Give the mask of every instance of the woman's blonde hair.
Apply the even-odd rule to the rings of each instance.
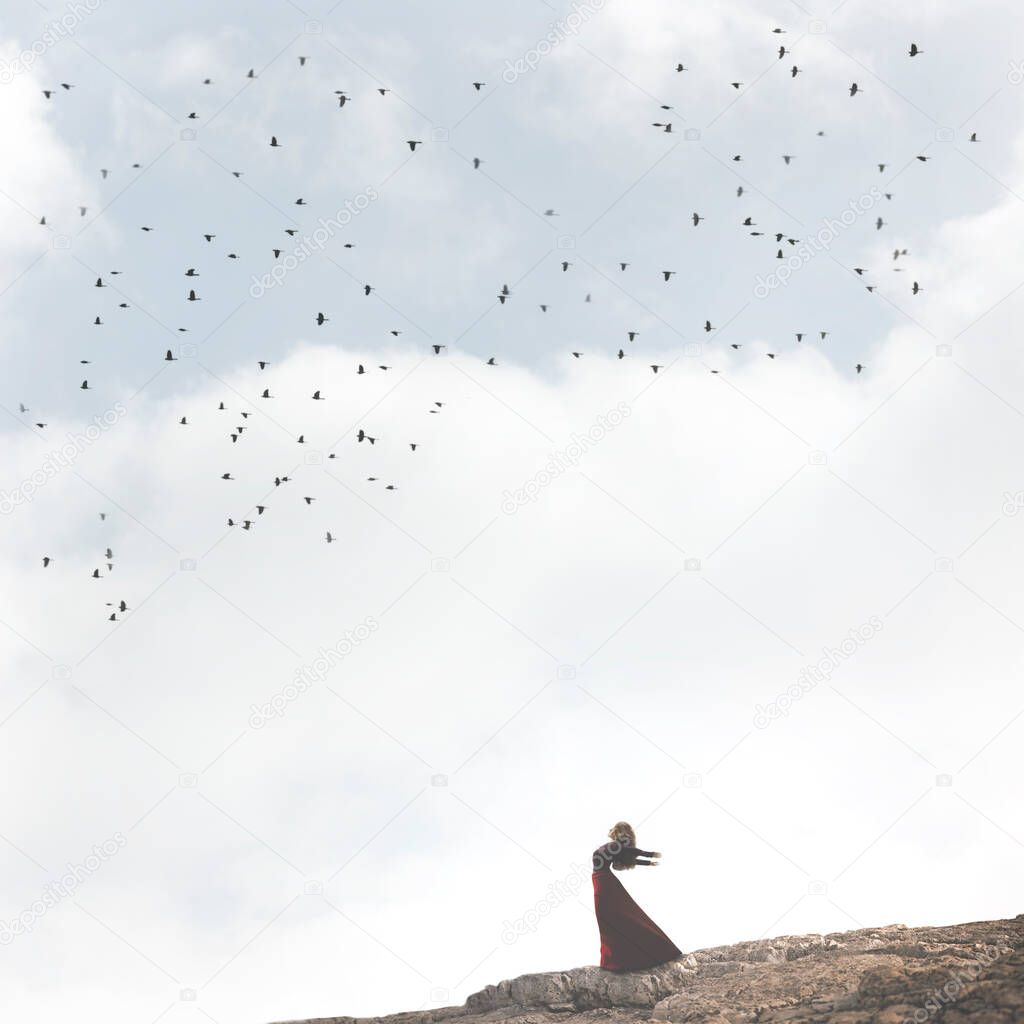
[[[609,838],[614,842],[623,846],[636,847],[636,838],[634,829],[628,822],[620,821],[612,826],[608,833]],[[612,866],[617,870],[631,870],[635,865],[631,862],[619,862],[613,861]]]

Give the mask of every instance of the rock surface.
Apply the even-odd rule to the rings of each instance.
[[[469,997],[464,1006],[394,1014],[376,1018],[331,1017],[289,1024],[503,1024],[590,1024],[594,1022],[658,1022],[662,1024],[1001,1024],[1024,1024],[1024,914],[1014,919],[925,928],[896,925],[823,935],[788,936],[699,950],[652,970],[614,973],[591,967],[523,976],[491,985]]]

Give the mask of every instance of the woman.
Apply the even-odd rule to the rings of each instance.
[[[665,934],[640,908],[613,874],[611,870],[631,870],[635,865],[657,866],[661,854],[637,849],[634,829],[627,822],[617,822],[607,834],[611,841],[598,848],[593,855],[593,880],[596,912],[601,942],[601,967],[613,971],[635,970],[661,965],[681,955],[680,951]]]

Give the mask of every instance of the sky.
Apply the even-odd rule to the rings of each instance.
[[[8,780],[0,806],[0,983],[18,1020],[235,1024],[447,1006],[500,979],[598,961],[588,857],[614,821],[628,819],[664,864],[623,877],[630,891],[683,950],[776,935],[1012,917],[1020,910],[1024,821],[1019,796],[1024,605],[1015,571],[1024,552],[1024,364],[1016,338],[1024,283],[1023,13],[1012,3],[775,2],[373,3],[364,0],[156,5],[94,0],[76,5],[0,3],[0,338],[4,359],[0,416],[0,763]]]

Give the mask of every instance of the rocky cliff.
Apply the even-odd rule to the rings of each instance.
[[[596,1021],[669,1022],[676,1024],[808,1024],[1024,1024],[1024,914],[1014,919],[925,928],[896,925],[823,935],[790,936],[699,950],[653,970],[614,974],[592,967],[523,976],[488,987],[468,997],[465,1005],[375,1018],[334,1017],[290,1024],[494,1024],[589,1024]]]

